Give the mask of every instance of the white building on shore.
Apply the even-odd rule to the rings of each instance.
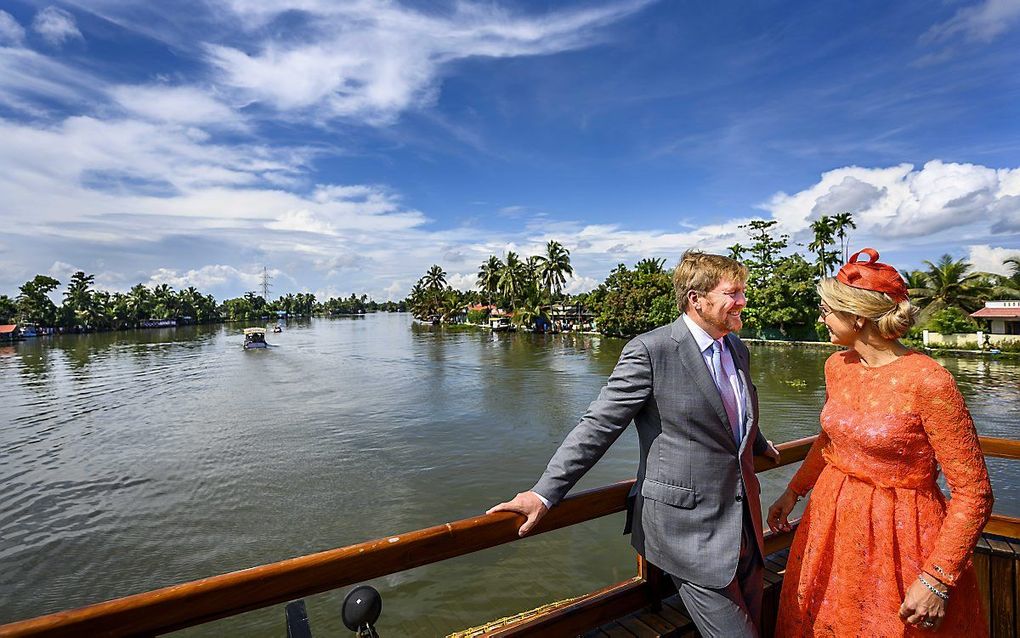
[[[1001,301],[986,301],[985,307],[971,314],[972,318],[990,321],[990,335],[1013,335],[1020,336],[1020,300],[1003,300]]]

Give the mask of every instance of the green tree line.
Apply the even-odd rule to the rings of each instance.
[[[567,276],[573,274],[568,250],[557,241],[549,241],[543,254],[523,258],[511,251],[502,259],[492,255],[478,268],[477,290],[457,291],[448,285],[443,267],[434,264],[415,285],[407,300],[408,307],[418,319],[444,321],[463,313],[468,304],[487,303],[513,315],[515,324],[526,329],[536,327],[554,303],[584,307],[596,317],[597,328],[602,334],[624,336],[637,334],[673,321],[678,316],[670,271],[665,268],[665,259],[645,258],[630,267],[620,263],[594,291],[572,296],[561,292]],[[811,224],[812,237],[805,251],[791,250],[789,237],[776,231],[777,221],[753,220],[739,228],[747,234],[747,246],[737,243],[727,248],[728,255],[748,266],[747,307],[744,312],[743,336],[801,340],[828,339],[818,319],[816,285],[820,278],[831,276],[849,259],[851,232],[857,226],[850,212],[821,216]],[[1020,298],[1020,258],[1004,260],[1012,274],[1006,276],[976,271],[968,261],[945,254],[933,261],[923,261],[925,268],[902,272],[913,301],[921,310],[916,331],[926,328],[941,332],[971,332],[982,327],[968,315],[992,299]]]
[[[289,316],[363,314],[367,312],[405,310],[404,302],[377,302],[364,295],[351,294],[350,298],[331,298],[321,303],[310,293],[287,294],[269,302],[253,292],[218,303],[211,294],[204,294],[191,286],[178,291],[165,283],[149,287],[139,283],[125,293],[94,289],[94,275],[78,271],[71,276],[58,304],[50,296],[61,287],[61,282],[50,276],[38,275],[21,286],[16,296],[0,295],[0,323],[30,323],[42,327],[55,327],[67,331],[91,331],[135,328],[147,321],[169,319],[198,323],[244,320],[258,320],[282,312]]]

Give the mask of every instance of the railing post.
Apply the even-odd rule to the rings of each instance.
[[[663,582],[665,575],[663,571],[651,563],[642,555],[638,553],[637,558],[638,576],[645,581],[648,593],[649,605],[652,611],[657,611],[661,610]]]

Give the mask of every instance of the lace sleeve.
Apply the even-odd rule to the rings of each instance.
[[[826,462],[822,452],[829,443],[829,437],[823,430],[819,434],[810,449],[803,463],[789,483],[789,488],[799,496],[803,497],[811,490],[825,466]]]
[[[949,485],[951,496],[945,518],[924,569],[949,584],[954,584],[966,566],[979,537],[990,516],[993,498],[986,466],[972,419],[962,396],[949,372],[942,369],[923,381],[918,409],[926,434]]]

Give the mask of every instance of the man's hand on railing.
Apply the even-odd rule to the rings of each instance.
[[[513,512],[524,515],[526,519],[519,529],[519,536],[525,536],[549,510],[535,492],[528,491],[517,494],[511,501],[501,503],[487,510],[485,514],[490,514],[503,511]]]

